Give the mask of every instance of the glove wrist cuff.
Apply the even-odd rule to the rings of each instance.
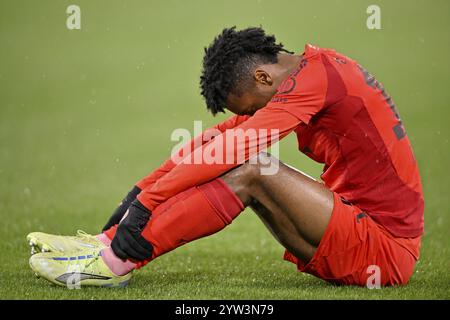
[[[138,199],[136,199],[132,202],[131,206],[132,206],[138,209],[139,210],[144,212],[150,215],[151,213],[151,211],[144,206]]]

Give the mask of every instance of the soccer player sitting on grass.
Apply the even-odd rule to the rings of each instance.
[[[186,243],[215,233],[227,226],[249,205],[285,249],[284,259],[295,263],[300,271],[309,273],[332,283],[365,286],[372,266],[379,267],[381,285],[402,285],[408,282],[418,258],[423,227],[424,202],[418,167],[408,138],[393,101],[381,84],[355,61],[332,50],[306,45],[303,54],[292,54],[260,28],[250,28],[238,31],[234,27],[224,30],[205,51],[200,87],[208,109],[214,114],[228,110],[236,115],[206,131],[159,168],[138,182],[122,202],[98,236],[82,234],[70,237],[31,232],[27,238],[34,251],[41,251],[31,256],[30,265],[34,272],[52,282],[63,286],[76,272],[82,285],[107,286],[125,286],[130,279],[132,271],[145,265],[154,259]],[[293,132],[297,135],[299,150],[324,166],[321,184],[263,151],[270,144]],[[207,149],[233,161],[218,163],[198,163],[191,159],[204,159]],[[230,140],[230,136],[253,129],[256,134],[246,136],[245,144]],[[273,164],[277,164],[277,170],[265,175],[263,169]],[[278,132],[277,136],[264,137],[264,132]]]

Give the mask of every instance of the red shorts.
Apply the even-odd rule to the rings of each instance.
[[[411,276],[416,262],[419,256],[421,237],[411,238],[397,238],[393,236],[361,210],[355,206],[349,204],[335,193],[334,198],[334,207],[329,224],[313,257],[308,263],[304,263],[289,252],[285,252],[284,259],[296,263],[299,271],[308,273],[332,283],[350,285],[366,286],[368,281],[374,282],[374,273],[378,272],[381,286],[406,284]]]

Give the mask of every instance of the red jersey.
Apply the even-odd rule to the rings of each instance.
[[[420,236],[423,232],[424,198],[418,168],[408,137],[391,98],[377,80],[353,60],[334,51],[307,45],[298,67],[280,86],[270,102],[252,116],[235,116],[215,127],[218,131],[216,137],[204,144],[216,148],[224,144],[224,139],[217,139],[218,135],[225,135],[225,130],[250,129],[278,129],[281,139],[293,131],[297,134],[299,150],[314,160],[325,165],[321,177],[326,186],[363,210],[374,220],[395,236],[409,238]],[[137,198],[151,210],[172,196],[189,188],[215,178],[240,164],[194,164],[178,163],[168,160],[163,166],[136,184],[144,190]],[[250,149],[244,144],[238,144],[231,152],[245,152],[246,160],[260,150]],[[191,154],[202,153],[204,149],[196,147]]]

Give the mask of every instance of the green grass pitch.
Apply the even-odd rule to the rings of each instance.
[[[272,0],[182,1],[107,1],[93,0],[25,1],[0,1],[0,207],[0,299],[261,299],[450,299],[450,233],[449,176],[450,62],[450,3],[446,1],[375,1],[381,8],[382,30],[366,29],[367,9],[374,1],[276,1]],[[292,50],[300,53],[307,42],[324,47],[331,47],[356,59],[382,82],[396,103],[411,139],[421,170],[426,202],[426,230],[423,240],[421,259],[409,284],[405,287],[370,290],[365,288],[335,287],[311,276],[297,273],[294,265],[281,260],[283,251],[255,215],[248,209],[223,232],[187,245],[158,259],[137,273],[128,288],[122,290],[98,289],[67,290],[35,278],[28,266],[29,250],[25,241],[25,235],[33,230],[72,235],[78,228],[95,234],[135,181],[161,163],[168,155],[175,143],[169,140],[174,128],[193,128],[193,120],[203,120],[205,125],[211,125],[225,117],[212,118],[207,112],[199,93],[198,83],[203,49],[224,26],[243,27],[261,25]],[[295,136],[281,143],[280,159],[317,178],[322,168],[296,151]],[[66,7],[75,3],[81,7],[81,30],[67,30],[66,25]]]

